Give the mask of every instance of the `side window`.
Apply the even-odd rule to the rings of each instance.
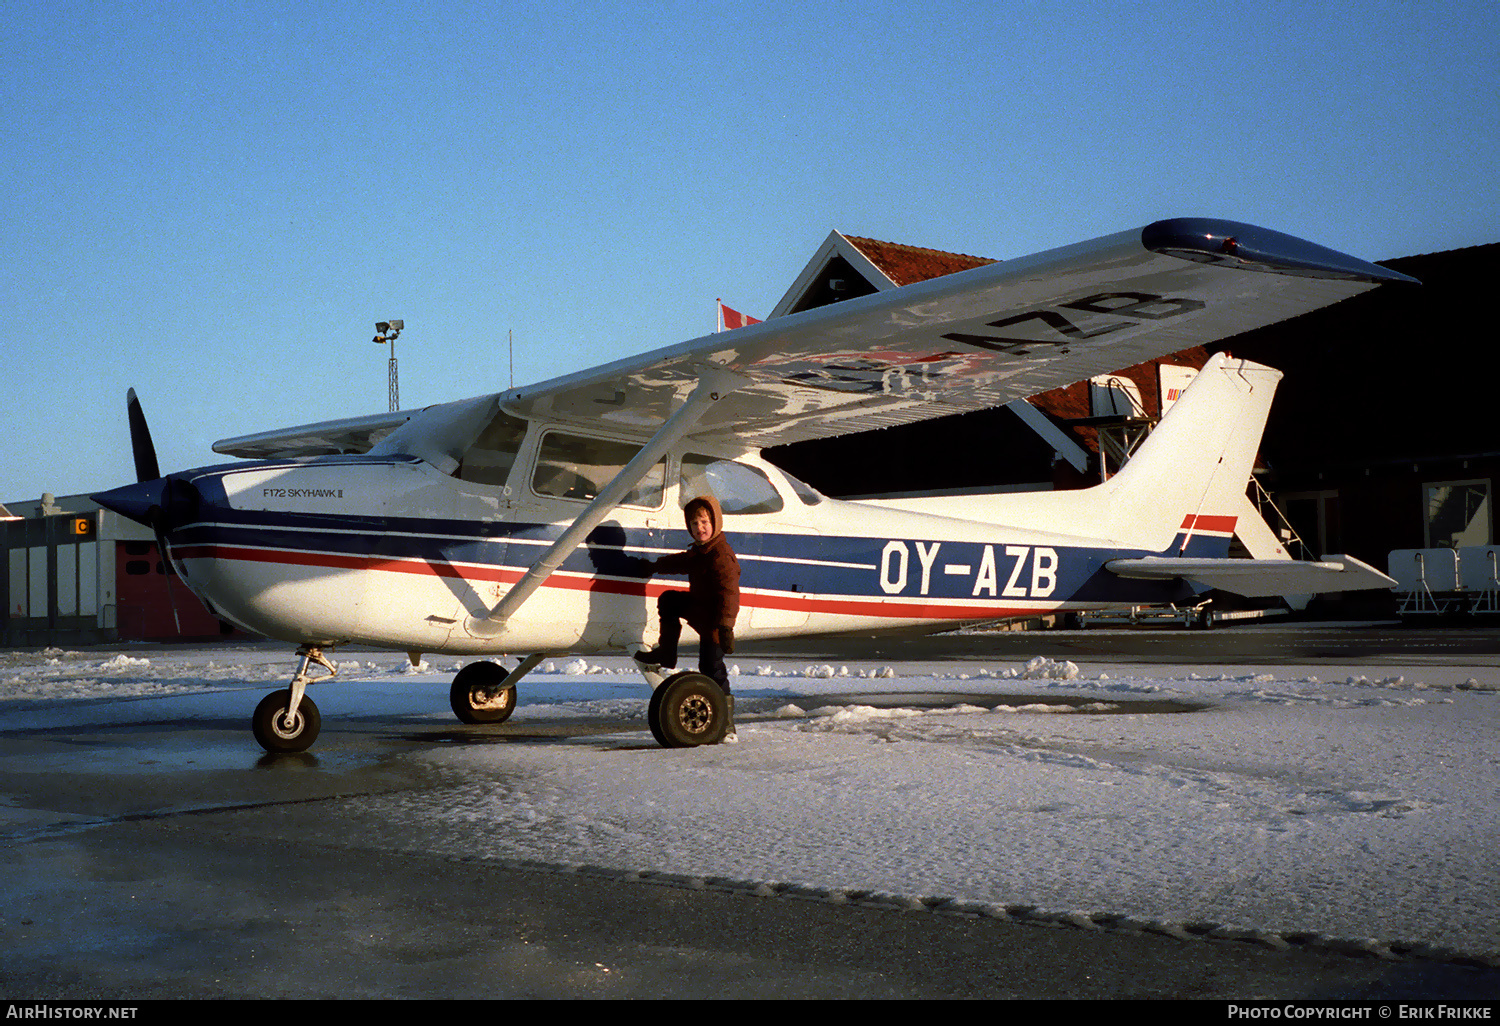
[[[532,482],[533,491],[542,495],[586,501],[594,499],[637,453],[640,447],[631,444],[584,437],[553,431],[543,437]],[[653,467],[642,481],[622,500],[622,504],[650,508],[661,506],[665,476],[665,459]]]
[[[763,472],[748,465],[696,455],[684,455],[681,462],[680,501],[684,504],[696,495],[711,493],[717,498],[725,514],[756,514],[779,512],[784,506],[782,498]]]
[[[527,423],[500,410],[464,453],[455,474],[459,479],[485,485],[502,486],[506,483],[526,432]]]
[[[811,486],[797,478],[783,471],[784,476],[799,499],[806,505],[816,505],[824,501],[824,496]]]

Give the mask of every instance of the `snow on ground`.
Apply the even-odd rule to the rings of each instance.
[[[405,753],[443,773],[444,786],[352,801],[338,810],[372,838],[448,851],[456,855],[800,884],[834,893],[872,891],[1188,924],[1210,922],[1261,932],[1428,943],[1468,953],[1500,954],[1500,681],[1491,670],[1434,685],[1408,671],[1319,679],[1305,668],[1229,667],[1222,674],[1165,666],[1072,665],[1039,657],[1014,667],[945,663],[854,666],[745,661],[735,670],[739,743],[676,751],[657,750],[640,730],[471,745],[438,742]],[[185,691],[280,687],[291,669],[283,650],[243,646],[226,649],[25,653],[0,656],[0,725],[9,710],[94,698],[148,697]],[[512,724],[573,718],[644,722],[647,690],[623,659],[557,659],[527,677]],[[460,661],[435,657],[415,668],[389,653],[356,653],[339,659],[341,678],[378,685],[431,685],[432,722],[447,724],[446,683]],[[324,738],[341,726],[325,705]]]

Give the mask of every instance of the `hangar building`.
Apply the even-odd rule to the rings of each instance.
[[[214,637],[235,633],[211,614],[183,583],[173,581],[170,565],[161,559],[151,530],[103,508],[84,495],[57,499],[50,494],[29,502],[12,502],[0,507],[0,546],[5,552],[7,572],[0,580],[4,609],[0,616],[0,643],[7,647],[105,643],[120,640],[161,640]]]

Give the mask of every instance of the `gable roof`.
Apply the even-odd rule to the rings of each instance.
[[[767,318],[772,318],[923,281],[961,271],[998,262],[990,259],[848,235],[832,230]]]

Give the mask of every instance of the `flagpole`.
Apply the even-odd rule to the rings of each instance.
[[[724,331],[723,324],[723,310],[721,297],[716,300],[716,324],[715,333]]]

